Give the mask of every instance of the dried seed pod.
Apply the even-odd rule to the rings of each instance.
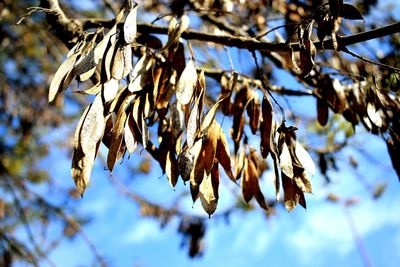
[[[198,78],[197,76],[197,72],[195,67],[194,62],[191,58],[187,64],[180,77],[176,87],[176,96],[178,101],[183,105],[184,105],[188,104],[192,97],[196,83]]]
[[[178,163],[172,150],[167,152],[165,168],[165,169],[170,185],[174,188],[177,183],[179,174],[178,169]]]
[[[210,217],[215,211],[217,207],[219,195],[218,193],[219,181],[219,175],[218,164],[216,163],[215,162],[211,172],[207,177],[206,173],[205,176],[200,186],[200,193],[199,195],[202,206],[207,213],[208,213]]]
[[[319,123],[321,126],[325,126],[327,124],[329,117],[329,108],[325,101],[319,98],[317,100],[317,119]]]
[[[71,170],[71,174],[78,191],[82,196],[89,182],[90,177],[95,158],[104,132],[105,124],[105,120],[103,114],[104,107],[103,106],[100,95],[97,95],[93,103],[86,109],[81,118],[76,129],[74,138],[73,155]]]
[[[133,42],[136,37],[137,29],[137,5],[132,8],[129,11],[128,15],[127,15],[123,26],[123,30],[125,43],[129,44]]]
[[[261,138],[260,136],[261,141],[260,148],[262,157],[265,158],[267,157],[269,152],[271,149],[271,143],[273,116],[273,112],[272,105],[267,95],[264,95],[262,103],[262,119],[260,125],[260,132]]]

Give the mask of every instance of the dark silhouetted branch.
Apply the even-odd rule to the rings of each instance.
[[[88,19],[76,20],[67,17],[60,7],[57,0],[41,0],[40,7],[47,8],[53,12],[46,12],[47,19],[49,23],[55,30],[57,35],[67,44],[76,37],[82,34],[82,31],[88,29],[96,27],[110,27],[114,25],[115,20],[95,19]],[[239,48],[243,49],[270,52],[283,52],[299,51],[301,46],[297,43],[292,43],[288,45],[285,43],[275,43],[260,41],[252,37],[225,35],[219,35],[201,32],[193,30],[188,30],[182,33],[182,38],[189,40],[196,40],[204,42],[210,42],[226,46]],[[339,52],[347,46],[390,35],[400,32],[400,22],[399,22],[368,31],[337,38]],[[150,24],[138,24],[138,32],[142,33],[163,34],[168,34],[168,27],[159,26]],[[319,50],[334,50],[332,40],[315,42],[315,47]]]

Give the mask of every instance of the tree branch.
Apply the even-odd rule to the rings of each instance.
[[[363,42],[370,40],[375,39],[394,34],[400,32],[400,22],[396,22],[396,23],[391,24],[375,29],[368,31],[355,34],[344,37],[338,37],[338,50],[340,50],[345,47],[349,45],[350,45]]]
[[[311,90],[303,91],[296,90],[287,88],[280,86],[269,84],[267,85],[269,90],[277,93],[277,94],[289,96],[313,96],[313,92]],[[232,71],[210,69],[201,67],[199,70],[203,70],[206,76],[207,76],[219,82],[222,76],[224,75],[229,76],[230,72]],[[238,79],[239,82],[243,82],[245,79],[253,85],[258,87],[263,88],[263,86],[261,80],[252,78],[247,76],[243,74],[239,74]]]
[[[47,8],[53,11],[46,13],[47,19],[50,25],[55,29],[57,36],[61,38],[66,44],[70,43],[73,39],[81,35],[84,30],[96,27],[113,27],[115,20],[95,19],[88,19],[76,20],[68,18],[62,10],[57,0],[40,0],[40,7]],[[254,38],[241,36],[221,35],[210,34],[192,30],[188,30],[182,33],[182,38],[189,40],[196,40],[204,42],[210,42],[226,46],[250,50],[255,50],[269,52],[284,52],[299,51],[300,47],[299,43],[292,43],[288,45],[284,43],[274,43],[259,41]],[[350,45],[367,41],[400,32],[400,22],[399,22],[368,31],[347,36],[337,38],[338,46],[339,51]],[[164,34],[168,34],[168,27],[164,27],[150,24],[138,24],[138,32],[143,33]],[[333,50],[333,45],[332,40],[315,42],[315,47],[319,50]]]
[[[49,12],[45,12],[48,24],[50,25],[56,36],[65,43],[67,47],[71,48],[79,37],[83,35],[83,29],[82,25],[79,20],[72,19],[67,17],[61,8],[59,4],[58,0],[41,0],[39,6],[45,9],[49,9]]]
[[[269,52],[284,52],[299,51],[301,46],[297,43],[292,43],[288,45],[284,43],[274,43],[259,41],[254,38],[241,36],[223,35],[218,35],[191,30],[188,30],[182,33],[182,38],[189,40],[196,40],[204,42],[210,42],[226,46],[239,48],[243,49],[254,50]],[[342,50],[347,46],[398,33],[400,32],[400,22],[398,22],[372,30],[343,37],[337,37],[338,45],[338,51]],[[82,24],[84,29],[88,29],[96,27],[105,27],[110,28],[113,24],[114,20],[96,19],[85,19],[80,21]],[[138,24],[138,32],[143,33],[164,34],[168,34],[168,28],[166,27],[149,24]],[[334,50],[332,40],[326,40],[324,41],[320,41],[313,43],[318,50]]]
[[[199,15],[204,21],[208,21],[208,22],[222,30],[234,35],[242,35],[240,36],[246,35],[246,33],[243,29],[239,29],[233,26],[232,26],[224,20],[222,20],[215,16],[210,13],[210,10],[202,10],[202,6],[197,2],[199,1],[192,0],[188,0],[189,4]]]
[[[17,176],[13,176],[2,166],[0,166],[2,171],[6,171],[6,180],[8,179],[7,175],[10,175],[16,185],[22,193],[29,196],[33,196],[35,201],[37,202],[39,206],[43,207],[49,212],[51,212],[59,216],[62,220],[70,225],[82,238],[95,255],[97,262],[99,266],[106,267],[108,266],[105,260],[98,251],[94,243],[90,239],[84,231],[78,222],[73,218],[64,213],[64,212],[61,208],[50,203],[40,195],[33,191],[29,190],[23,182],[22,183],[23,179]],[[55,266],[55,264],[50,261],[46,254],[44,254],[40,249],[39,255],[48,261],[51,266]],[[31,242],[33,243],[35,247],[38,246],[33,238],[33,233]],[[30,224],[26,221],[27,228]],[[22,213],[23,217],[25,215]],[[10,183],[9,181],[6,182]]]
[[[86,30],[101,27],[108,28],[112,28],[115,24],[115,19],[111,19],[93,18],[86,18],[84,19],[80,19],[80,23],[81,23],[84,30]]]
[[[350,230],[357,249],[364,266],[365,267],[373,267],[373,265],[371,259],[364,241],[358,230],[352,215],[350,209],[349,205],[342,201],[341,204],[346,220]]]
[[[342,50],[342,51],[355,57],[368,63],[373,64],[379,66],[383,68],[389,69],[393,71],[400,72],[400,68],[395,67],[385,64],[375,61],[369,59],[359,55],[351,51],[346,47]]]
[[[114,1],[107,0],[103,0],[104,5],[108,8],[115,14],[117,14],[119,12],[119,8],[116,3],[112,2]]]
[[[21,221],[26,231],[29,240],[33,246],[34,247],[34,251],[41,257],[47,261],[50,266],[56,266],[48,257],[43,251],[37,242],[31,229],[25,209],[23,208],[12,183],[10,180],[11,178],[8,176],[9,172],[2,166],[0,166],[1,172],[6,174],[1,178],[5,178],[6,186],[11,193],[17,210],[20,216]],[[39,266],[38,263],[38,259],[32,259],[34,260],[33,265],[35,266]]]

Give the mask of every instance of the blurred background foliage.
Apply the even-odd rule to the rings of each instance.
[[[25,14],[28,7],[37,5],[37,1],[1,1],[0,6],[0,88],[0,236],[1,266],[11,266],[13,262],[20,261],[39,266],[41,261],[46,261],[48,253],[56,247],[60,240],[67,238],[73,238],[80,229],[79,223],[86,223],[88,219],[84,216],[77,216],[74,211],[69,208],[69,203],[75,201],[77,195],[72,185],[60,187],[57,177],[48,172],[47,168],[42,162],[49,154],[50,150],[58,146],[69,146],[69,142],[55,143],[48,137],[49,131],[63,124],[68,125],[76,119],[78,109],[66,111],[56,107],[49,108],[46,98],[48,87],[48,73],[54,72],[67,49],[60,41],[48,32],[49,28],[42,16],[33,17],[26,20],[24,24],[16,27],[16,22]],[[59,234],[49,237],[48,232],[55,228],[59,230]],[[44,196],[57,196],[57,198],[48,198]]]

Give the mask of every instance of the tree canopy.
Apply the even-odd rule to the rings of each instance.
[[[289,212],[299,204],[306,209],[307,193],[312,193],[312,176],[321,177],[329,183],[329,171],[337,169],[337,156],[342,150],[352,146],[352,137],[363,131],[379,136],[385,142],[395,171],[400,178],[400,119],[399,72],[400,24],[394,17],[386,16],[377,21],[369,20],[377,1],[257,1],[199,1],[185,0],[163,1],[103,1],[87,8],[68,1],[42,0],[38,6],[32,1],[3,1],[1,17],[6,22],[1,27],[2,42],[1,69],[1,128],[9,137],[1,137],[0,160],[1,190],[10,197],[0,198],[0,217],[7,213],[7,221],[1,229],[3,263],[10,261],[8,254],[17,254],[20,259],[36,264],[40,258],[46,258],[46,249],[41,249],[29,233],[32,246],[26,246],[11,234],[20,225],[29,225],[30,221],[45,221],[52,215],[63,223],[65,235],[85,234],[79,225],[87,220],[68,211],[61,203],[52,203],[31,189],[32,185],[46,183],[51,187],[52,177],[36,164],[51,151],[42,137],[45,129],[65,124],[70,125],[80,118],[67,146],[72,147],[71,176],[81,197],[90,183],[95,183],[91,169],[96,161],[102,160],[111,174],[117,164],[129,155],[140,158],[143,150],[157,162],[172,188],[182,179],[194,203],[198,198],[209,217],[218,209],[220,180],[227,179],[241,189],[237,197],[243,204],[232,203],[232,210],[224,211],[225,216],[235,209],[246,209],[253,198],[268,215],[281,202]],[[200,242],[204,234],[204,222],[197,217],[188,220],[180,209],[162,207],[125,190],[117,179],[112,178],[115,185],[141,205],[143,216],[157,217],[164,224],[173,216],[183,217],[179,232],[189,237],[189,254],[194,256],[201,252]],[[276,195],[265,195],[260,179],[270,179]],[[76,201],[76,191],[64,187],[65,199]],[[150,172],[146,158],[137,171]],[[381,183],[372,192],[378,197],[384,189]],[[72,111],[63,110],[64,104],[72,107]],[[358,165],[353,158],[347,165]],[[336,202],[336,195],[329,199]]]

